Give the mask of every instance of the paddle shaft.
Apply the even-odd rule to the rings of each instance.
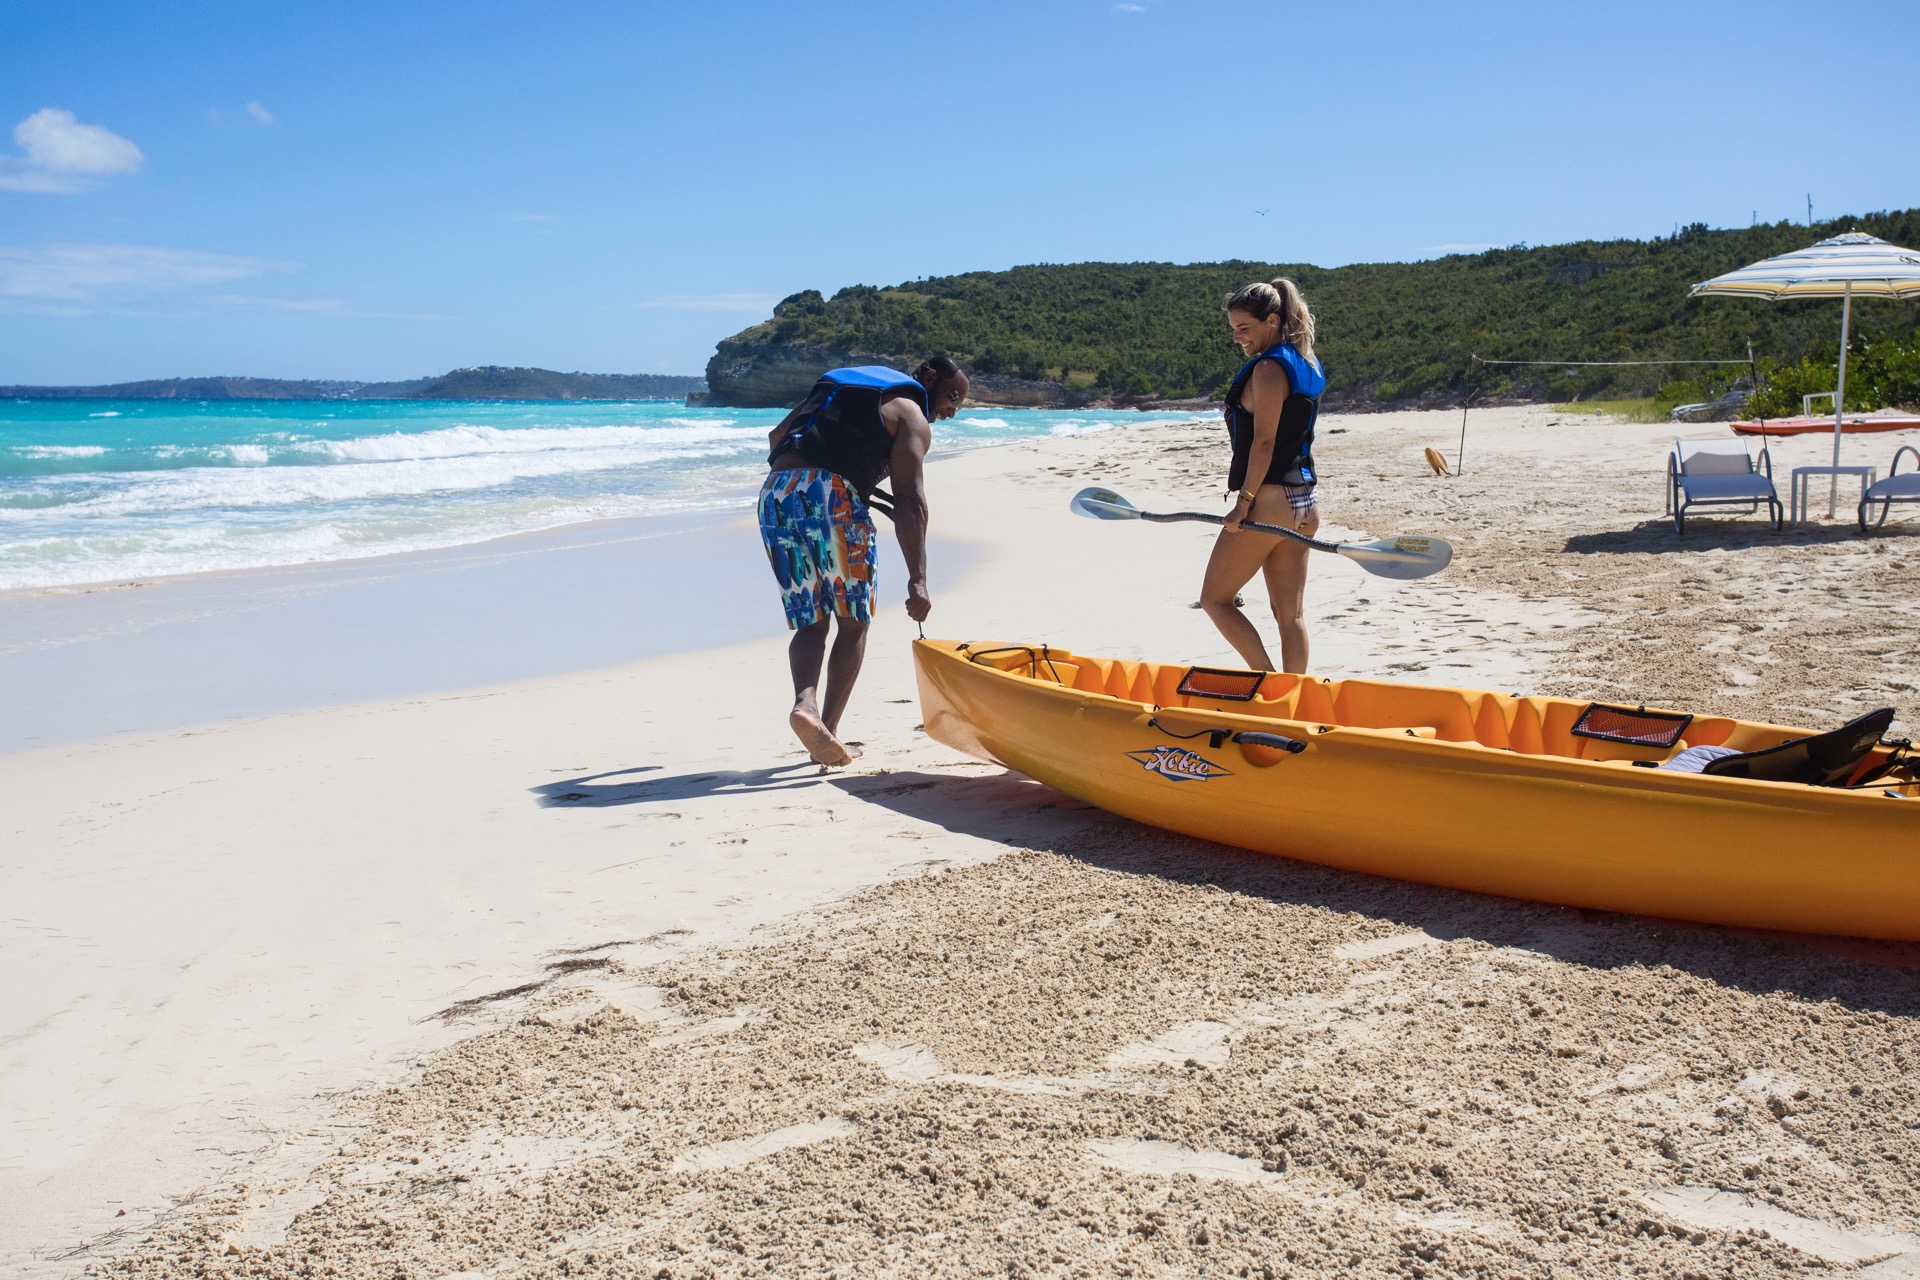
[[[1241,528],[1280,536],[1300,543],[1317,550],[1339,553],[1343,545],[1319,540],[1284,527],[1248,520],[1241,523]],[[1138,513],[1138,518],[1152,522],[1201,522],[1224,526],[1225,516],[1198,512],[1152,513],[1143,511]]]

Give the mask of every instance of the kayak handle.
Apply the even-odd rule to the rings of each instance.
[[[1292,754],[1298,754],[1306,750],[1307,744],[1303,741],[1271,733],[1249,731],[1233,734],[1232,742],[1268,747],[1281,750]]]
[[[1149,718],[1149,725],[1174,738],[1191,739],[1206,736],[1212,749],[1218,749],[1229,740],[1236,744],[1261,746],[1296,754],[1303,752],[1307,746],[1305,742],[1278,734],[1255,731],[1236,732],[1225,728],[1204,728],[1191,733],[1182,733],[1162,724],[1155,718]]]

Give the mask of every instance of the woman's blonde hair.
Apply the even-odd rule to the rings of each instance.
[[[1279,315],[1281,340],[1292,345],[1304,359],[1317,365],[1313,347],[1316,330],[1316,321],[1297,285],[1289,278],[1281,277],[1269,282],[1255,282],[1242,287],[1227,298],[1223,308],[1228,312],[1243,312],[1262,320]]]

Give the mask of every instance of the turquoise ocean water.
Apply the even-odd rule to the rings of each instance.
[[[784,411],[688,408],[672,402],[84,401],[0,401],[0,590],[55,587],[350,558],[470,544],[499,536],[600,519],[741,508],[763,473],[767,434]],[[1128,411],[969,410],[936,427],[936,453],[1152,420]]]

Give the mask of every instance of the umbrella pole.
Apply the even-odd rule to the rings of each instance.
[[[1832,464],[1834,470],[1830,477],[1830,498],[1828,520],[1834,519],[1837,508],[1837,480],[1841,445],[1847,353],[1850,321],[1851,281],[1844,286],[1843,301],[1843,318],[1835,399],[1835,416]]]

